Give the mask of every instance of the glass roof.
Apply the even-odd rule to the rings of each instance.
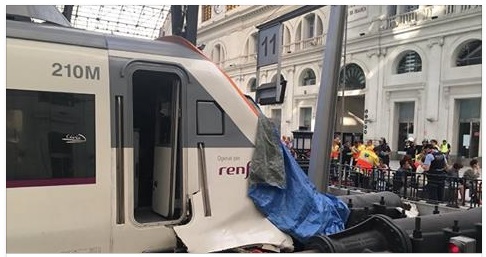
[[[170,10],[170,5],[148,6],[150,5],[100,5],[96,6],[84,5],[75,5],[72,10],[71,23],[73,27],[89,30],[121,35],[143,38],[153,39],[159,36],[160,31]],[[56,6],[62,12],[65,6]]]

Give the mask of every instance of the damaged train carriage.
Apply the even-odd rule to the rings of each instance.
[[[292,249],[292,239],[278,229],[261,214],[247,195],[247,168],[253,153],[258,119],[257,111],[230,79],[188,42],[174,38],[153,41],[112,36],[49,24],[7,20],[6,56],[7,60],[7,213],[7,252],[140,252],[171,251],[177,247],[177,237],[181,238],[189,252],[211,252],[250,244],[269,244],[281,249]]]

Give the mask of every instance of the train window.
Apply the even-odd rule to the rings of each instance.
[[[7,118],[6,122],[7,134],[7,170],[6,178],[8,187],[47,186],[75,184],[88,184],[95,183],[95,106],[94,95],[88,94],[46,92],[8,89],[6,94],[7,106]]]
[[[224,135],[224,115],[222,109],[213,101],[197,101],[197,135]]]

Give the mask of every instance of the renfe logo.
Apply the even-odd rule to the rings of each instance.
[[[220,167],[219,170],[219,175],[244,175],[244,178],[247,179],[249,175],[250,171],[250,165],[251,161],[249,161],[246,166],[228,166]]]

